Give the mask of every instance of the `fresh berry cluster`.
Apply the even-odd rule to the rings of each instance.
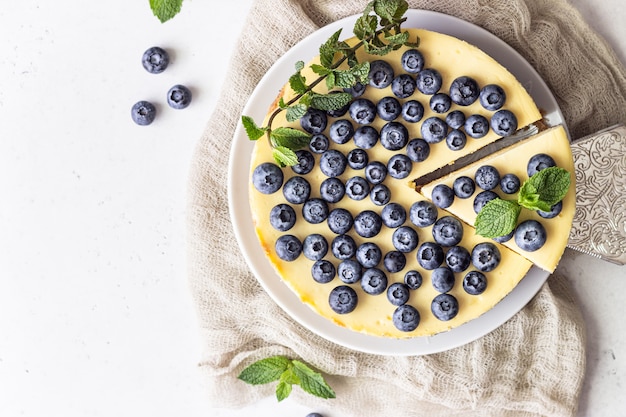
[[[142,56],[142,64],[145,70],[152,74],[160,74],[167,68],[170,62],[170,57],[165,49],[155,46],[146,50]],[[157,110],[154,104],[146,100],[140,100],[131,107],[131,118],[137,124],[143,126],[151,124],[155,119]],[[190,104],[192,97],[191,91],[184,85],[177,84],[170,88],[167,93],[166,100],[169,106],[175,109],[184,109]]]

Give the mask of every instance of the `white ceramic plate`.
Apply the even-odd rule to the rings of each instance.
[[[240,124],[235,131],[229,162],[229,206],[232,222],[239,245],[251,269],[262,286],[278,305],[302,325],[319,335],[340,345],[363,352],[387,355],[421,355],[439,352],[463,345],[479,338],[499,327],[525,306],[543,285],[549,274],[534,266],[513,291],[492,309],[481,316],[452,330],[429,337],[420,337],[408,339],[392,339],[361,334],[339,326],[320,316],[302,302],[298,298],[276,273],[264,255],[255,233],[248,201],[249,171],[251,155],[254,144],[247,137]],[[423,28],[455,36],[479,47],[509,69],[528,90],[540,108],[546,110],[546,118],[551,125],[562,123],[563,118],[555,99],[542,79],[524,58],[503,41],[481,28],[460,19],[434,12],[421,10],[409,10],[406,14],[407,20],[403,28]],[[338,29],[343,27],[342,38],[351,37],[356,15],[336,22],[318,30],[301,41],[278,60],[264,76],[254,91],[242,113],[262,121],[269,106],[294,70],[294,63],[300,60],[308,63],[318,52],[319,45]]]

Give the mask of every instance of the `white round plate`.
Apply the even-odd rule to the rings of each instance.
[[[499,327],[525,306],[544,284],[550,274],[534,266],[513,291],[492,309],[481,316],[452,330],[429,337],[421,337],[406,339],[396,339],[372,336],[356,332],[336,325],[316,313],[301,301],[276,273],[264,254],[255,233],[248,198],[250,161],[254,143],[248,139],[240,124],[235,131],[229,161],[229,209],[235,233],[241,249],[251,269],[264,289],[283,310],[305,327],[323,337],[340,345],[363,352],[386,355],[420,355],[440,352],[466,344],[479,338]],[[506,43],[480,27],[451,16],[425,10],[407,10],[404,28],[422,28],[451,35],[464,40],[480,48],[510,70],[532,95],[539,108],[544,109],[549,125],[563,124],[563,118],[556,101],[545,83],[528,62]],[[320,29],[304,39],[283,55],[270,69],[258,84],[242,113],[258,121],[263,119],[270,104],[295,70],[294,64],[298,61],[308,62],[318,54],[319,46],[341,27],[344,38],[351,37],[356,15],[338,21]]]

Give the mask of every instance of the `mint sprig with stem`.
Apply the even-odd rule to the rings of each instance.
[[[419,46],[419,40],[410,41],[408,32],[402,31],[401,26],[406,19],[404,15],[408,8],[408,3],[403,0],[374,0],[367,4],[362,15],[357,18],[353,30],[354,34],[359,41],[353,46],[339,39],[341,35],[341,29],[332,34],[319,48],[320,64],[311,64],[310,69],[319,77],[309,83],[302,72],[306,64],[299,60],[295,65],[295,72],[289,79],[289,86],[296,95],[287,102],[281,98],[276,109],[268,117],[266,126],[258,126],[251,117],[243,115],[241,119],[248,138],[254,141],[264,136],[268,139],[275,161],[282,166],[296,165],[298,161],[295,152],[308,144],[311,136],[298,129],[287,127],[273,128],[273,122],[278,114],[286,112],[285,118],[289,122],[293,122],[304,116],[309,108],[327,111],[338,109],[348,104],[352,99],[352,94],[342,91],[359,83],[368,83],[370,65],[368,61],[360,62],[355,54],[361,47],[370,55],[382,56],[403,46],[415,47]],[[328,93],[316,92],[315,88],[324,81]]]
[[[337,397],[334,390],[328,385],[321,374],[313,369],[305,363],[296,359],[290,359],[284,356],[278,355],[256,361],[242,370],[238,377],[241,380],[249,384],[256,385],[277,382],[275,393],[276,397],[279,402],[288,397],[291,393],[294,385],[298,385],[306,392],[320,398],[328,399]]]
[[[554,205],[561,201],[567,193],[571,184],[570,174],[567,170],[557,167],[550,167],[537,172],[522,184],[516,200],[509,200],[497,198],[488,202],[477,215],[474,226],[478,235],[488,238],[494,238],[507,235],[513,231],[517,225],[517,221],[522,209],[546,211],[550,211]]]

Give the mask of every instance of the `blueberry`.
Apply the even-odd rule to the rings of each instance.
[[[329,214],[327,218],[327,224],[329,228],[333,233],[338,234],[344,234],[348,232],[352,228],[353,224],[353,218],[350,212],[343,208],[334,208]]]
[[[329,147],[329,140],[325,135],[320,133],[320,134],[313,135],[309,143],[309,148],[313,153],[317,154],[321,154],[326,151]]]
[[[382,209],[381,214],[381,218],[384,225],[389,228],[396,228],[402,225],[406,220],[406,211],[403,206],[397,203],[389,203]]]
[[[480,191],[475,197],[473,203],[473,208],[475,213],[478,214],[486,204],[490,201],[494,199],[499,198],[498,194],[492,191]]]
[[[477,82],[473,78],[466,76],[461,76],[452,81],[450,88],[450,98],[455,103],[462,106],[469,106],[477,100],[480,94],[480,89]]]
[[[312,171],[315,164],[315,160],[311,152],[304,150],[299,150],[295,152],[299,162],[291,167],[294,173],[301,175],[305,175]]]
[[[371,184],[375,185],[379,184],[383,182],[387,175],[387,167],[380,162],[376,161],[371,161],[365,168],[365,177]]]
[[[471,263],[471,256],[468,250],[462,246],[452,246],[448,251],[445,258],[447,266],[454,272],[463,272],[468,268]]]
[[[274,163],[267,162],[259,165],[254,169],[252,176],[252,181],[255,188],[260,192],[264,194],[272,194],[279,190],[283,184],[284,176],[283,171]]]
[[[451,101],[450,96],[444,93],[436,93],[430,98],[429,103],[431,110],[436,113],[442,114],[447,112],[450,110],[452,102]]]
[[[388,281],[386,274],[381,270],[377,268],[371,268],[364,271],[362,275],[361,282],[361,286],[364,291],[368,294],[373,295],[377,295],[381,294],[385,291],[387,287]]]
[[[410,295],[410,291],[408,286],[403,283],[396,282],[390,285],[387,290],[387,298],[392,305],[399,306],[403,305],[407,303]]]
[[[144,126],[151,124],[154,120],[156,115],[156,107],[151,103],[147,101],[143,100],[134,104],[131,109],[131,117],[134,122],[139,125]]]
[[[436,143],[440,142],[445,139],[448,132],[448,127],[445,122],[445,121],[437,117],[433,116],[426,119],[422,124],[420,130],[422,137],[426,142],[431,143]]]
[[[311,269],[311,273],[314,280],[319,283],[326,283],[330,282],[334,279],[336,272],[335,266],[331,262],[327,260],[319,260],[314,263]]]
[[[365,178],[356,176],[358,177],[353,177],[347,180],[345,185],[346,189],[346,195],[350,198],[354,200],[361,200],[365,198],[369,195],[370,190],[370,186],[368,182]]]
[[[345,193],[345,187],[342,181],[336,177],[326,178],[321,184],[320,187],[320,197],[324,200],[329,203],[337,203],[344,197]]]
[[[400,226],[393,232],[392,237],[392,243],[396,250],[401,252],[406,253],[410,252],[417,248],[419,241],[418,233],[410,227],[406,226]]]
[[[323,200],[319,198],[311,198],[304,203],[302,209],[303,218],[308,222],[312,224],[318,224],[326,220],[329,213],[329,209],[327,203]]]
[[[391,273],[394,273],[402,271],[406,265],[406,259],[405,255],[401,252],[397,251],[390,251],[384,256],[383,260],[383,264],[386,270]]]
[[[402,67],[406,72],[411,74],[415,74],[419,72],[423,69],[424,63],[424,58],[420,51],[416,49],[410,49],[405,51],[401,57],[401,63]]]
[[[427,95],[431,95],[437,93],[440,89],[442,85],[442,76],[437,70],[433,69],[424,69],[417,74],[416,79],[416,86],[418,90],[422,93]]]
[[[275,244],[275,249],[277,256],[281,259],[285,261],[291,262],[298,258],[302,251],[302,244],[298,238],[292,235],[281,235],[277,240]]]
[[[470,271],[464,276],[463,283],[463,287],[466,292],[471,295],[477,295],[482,294],[486,290],[487,284],[487,280],[486,276],[482,273],[478,271]]]
[[[511,232],[506,235],[495,237],[493,239],[495,242],[502,243],[509,241],[514,236],[515,230],[512,230]]]
[[[550,219],[555,217],[559,215],[562,210],[563,205],[562,201],[558,202],[552,206],[550,211],[545,211],[537,210],[537,214],[541,217],[546,219]]]
[[[453,295],[449,294],[438,294],[433,300],[431,304],[431,311],[436,318],[442,321],[448,321],[454,318],[458,313],[459,308],[458,301]]]
[[[293,208],[286,204],[277,204],[270,212],[270,223],[272,227],[279,231],[283,232],[291,229],[295,225],[296,221],[296,214]]]
[[[347,166],[347,159],[344,154],[337,150],[329,149],[322,154],[320,158],[319,167],[323,174],[329,177],[335,177],[341,175],[345,170]]]
[[[414,79],[410,75],[406,74],[401,74],[394,78],[391,84],[391,90],[394,95],[399,98],[404,99],[409,97],[414,94],[416,87],[416,83]]]
[[[393,178],[398,179],[403,179],[409,176],[411,172],[412,168],[412,162],[409,157],[403,154],[396,154],[389,159],[387,166],[387,171],[389,175]]]
[[[393,97],[388,96],[383,98],[378,102],[377,107],[377,113],[380,118],[386,121],[391,121],[397,118],[401,113],[402,106],[398,100]]]
[[[460,176],[455,179],[453,183],[453,189],[456,197],[463,199],[470,198],[474,194],[475,190],[475,183],[473,179],[467,176]]]
[[[443,266],[445,267],[439,267],[433,270],[431,274],[431,284],[435,290],[441,293],[445,293],[450,291],[453,287],[455,283],[455,277],[453,271],[449,267]]]
[[[424,109],[423,105],[419,102],[415,100],[409,100],[402,105],[401,114],[402,117],[406,122],[413,123],[419,122],[422,118],[424,114]]]
[[[407,286],[408,288],[412,290],[417,290],[420,286],[421,288],[422,282],[423,280],[421,275],[418,271],[414,270],[408,270],[404,276],[404,282]]]
[[[442,264],[444,260],[444,252],[441,246],[435,243],[431,242],[426,242],[419,246],[416,257],[418,262],[420,266],[427,270],[434,270]]]
[[[169,64],[169,55],[165,49],[156,46],[148,49],[143,53],[142,58],[142,65],[149,73],[156,74],[162,73],[166,69]]]
[[[413,203],[410,208],[409,213],[410,219],[413,224],[421,228],[427,227],[435,223],[438,217],[438,209],[432,202],[423,200]]]
[[[378,184],[373,186],[370,192],[370,198],[373,203],[378,206],[383,206],[390,202],[391,196],[391,191],[386,185],[382,184]]]
[[[344,144],[351,140],[354,134],[354,128],[352,124],[349,120],[345,119],[339,119],[331,123],[329,130],[329,136],[331,140],[338,144]]]
[[[406,146],[408,141],[408,131],[406,127],[402,124],[397,122],[387,122],[382,128],[380,132],[380,142],[382,146],[386,149],[394,151],[400,150]]]
[[[471,137],[476,139],[484,137],[489,131],[489,122],[484,116],[477,114],[473,114],[467,118],[464,125],[464,129],[467,135]]]
[[[545,244],[547,237],[547,232],[541,223],[535,220],[526,220],[518,225],[515,231],[514,239],[518,247],[525,251],[532,252],[540,249]]]
[[[387,87],[391,84],[394,77],[394,71],[390,64],[383,60],[375,60],[370,63],[369,80],[369,85],[375,88],[380,89]]]
[[[309,183],[305,178],[298,176],[294,176],[286,181],[283,187],[283,194],[285,198],[289,203],[296,204],[302,204],[309,199],[311,191],[311,187]]]
[[[499,265],[501,258],[501,254],[495,244],[488,242],[478,243],[472,250],[471,255],[472,264],[481,272],[489,272],[494,270]]]
[[[392,321],[395,327],[399,330],[405,332],[409,332],[415,330],[419,326],[420,320],[420,316],[418,310],[414,307],[408,304],[405,304],[398,307],[394,312],[392,316]]]
[[[343,116],[347,113],[349,106],[350,103],[348,103],[343,106],[337,109],[330,110],[326,110],[327,115],[331,117],[338,118]],[[333,90],[328,94],[337,94],[341,92],[337,90]]]
[[[519,178],[515,174],[509,173],[501,177],[500,183],[500,187],[504,193],[509,194],[514,194],[518,192],[520,188],[521,182]]]
[[[432,193],[432,200],[435,205],[440,208],[448,208],[453,204],[455,195],[452,188],[445,184],[438,184],[433,188]]]
[[[484,165],[479,167],[476,171],[475,176],[475,182],[478,187],[484,190],[493,190],[499,185],[500,181],[500,175],[497,169],[490,165]]]
[[[369,242],[365,242],[358,247],[355,256],[357,261],[365,268],[372,268],[377,266],[381,262],[382,258],[382,253],[379,247],[375,243]]]
[[[170,88],[167,94],[167,102],[170,107],[174,109],[183,109],[189,106],[192,100],[192,94],[190,90],[185,86],[178,84]]]
[[[366,126],[361,126],[356,129],[353,138],[354,144],[358,147],[362,149],[370,149],[375,146],[378,140],[379,134],[377,130],[371,126],[365,125]]]
[[[322,133],[327,127],[328,119],[326,112],[312,107],[309,107],[304,115],[300,119],[300,124],[302,128],[307,132],[313,135]]]
[[[312,234],[307,236],[304,240],[302,244],[303,245],[302,249],[304,256],[308,259],[315,261],[321,260],[325,256],[328,251],[328,243],[322,234]]]
[[[368,155],[363,149],[357,148],[350,151],[347,156],[347,160],[349,167],[356,170],[360,170],[365,168],[369,161]]]
[[[349,111],[350,116],[357,124],[366,125],[371,124],[375,120],[377,113],[376,107],[373,102],[364,98],[360,98],[355,100],[350,104]]]
[[[464,132],[458,129],[453,129],[446,135],[446,143],[449,149],[453,151],[457,151],[461,150],[466,146],[467,138]]]
[[[505,137],[514,134],[517,130],[518,123],[515,114],[508,110],[503,109],[498,111],[492,115],[490,123],[491,128],[497,135]]]
[[[445,216],[438,219],[435,223],[432,230],[432,235],[435,241],[442,246],[450,247],[459,244],[463,236],[463,224],[457,219],[450,216]]]
[[[362,96],[366,90],[367,84],[363,84],[359,82],[356,82],[352,87],[348,88],[344,88],[343,91],[349,93],[355,98]]]
[[[527,173],[529,177],[546,168],[556,166],[556,163],[552,157],[544,153],[540,153],[535,155],[531,157],[527,165]]]
[[[357,246],[353,238],[349,235],[343,234],[335,237],[331,243],[331,250],[333,255],[338,259],[343,261],[351,258],[355,255]]]
[[[480,104],[487,110],[494,111],[499,110],[504,104],[506,100],[506,95],[504,90],[498,85],[490,84],[483,87],[480,92],[479,97]]]
[[[354,217],[354,229],[359,236],[366,238],[370,238],[376,236],[380,231],[382,227],[382,220],[380,216],[375,212],[370,210],[364,210]]]
[[[331,290],[329,297],[329,306],[336,314],[347,314],[354,311],[358,303],[358,297],[356,291],[347,285],[341,285]]]
[[[406,153],[410,160],[414,162],[422,162],[427,159],[430,154],[430,145],[423,139],[419,138],[415,138],[410,140],[407,145]]]
[[[321,414],[316,412],[311,412],[313,413],[309,413],[306,417],[325,417]]]
[[[459,129],[464,126],[465,120],[466,120],[465,116],[463,112],[459,110],[454,110],[446,115],[446,122],[450,128],[455,129]]]
[[[337,275],[341,281],[347,284],[352,284],[357,282],[361,279],[362,271],[362,266],[356,261],[351,259],[340,262],[337,268]]]

